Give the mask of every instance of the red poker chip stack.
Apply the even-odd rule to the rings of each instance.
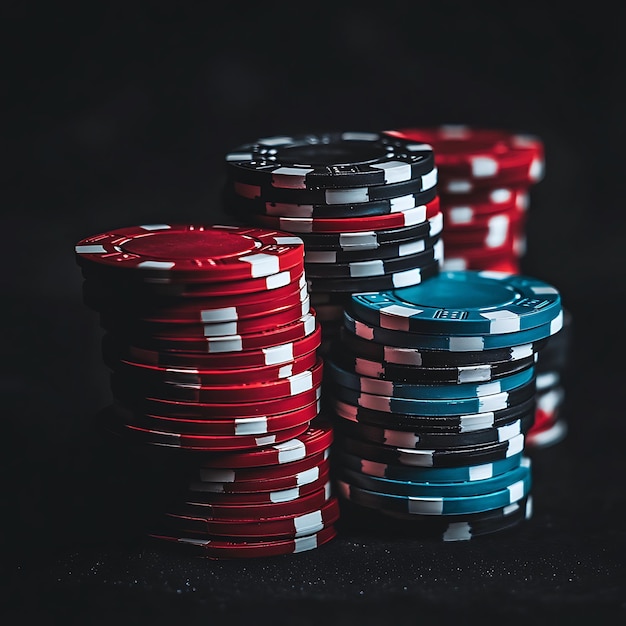
[[[310,301],[304,275],[304,248],[302,240],[288,233],[268,229],[220,225],[160,224],[124,228],[85,238],[75,246],[76,260],[84,275],[83,292],[85,305],[99,313],[104,334],[101,346],[104,362],[111,372],[112,403],[100,416],[102,428],[131,444],[179,455],[183,475],[198,474],[187,483],[175,485],[176,498],[164,497],[164,507],[148,532],[151,537],[193,549],[210,558],[277,555],[311,549],[334,538],[338,509],[329,485],[327,452],[333,431],[319,413],[323,362],[318,354],[322,333]],[[244,480],[207,480],[205,468],[218,467],[221,476],[234,474],[247,467]]]
[[[489,270],[519,273],[521,259],[525,250],[525,224],[531,186],[542,180],[544,173],[544,151],[542,142],[538,137],[501,130],[468,127],[461,125],[448,125],[434,128],[404,128],[388,131],[391,136],[424,141],[433,146],[439,174],[439,195],[444,216],[444,239],[446,254],[444,270]]]

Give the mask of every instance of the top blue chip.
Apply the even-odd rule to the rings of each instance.
[[[512,333],[530,329],[552,322],[562,311],[560,294],[556,288],[536,278],[494,271],[446,271],[417,285],[379,292],[353,294],[347,308],[364,320],[381,328],[439,335],[490,335]]]

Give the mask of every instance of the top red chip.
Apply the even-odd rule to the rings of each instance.
[[[504,130],[475,128],[462,125],[444,125],[439,127],[425,128],[405,128],[386,131],[388,135],[404,139],[427,142],[433,146],[436,163],[443,178],[452,176],[489,180],[502,178],[508,172],[523,176],[529,184],[543,179],[544,165],[544,150],[542,141],[536,136],[515,133]]]
[[[77,263],[82,266],[93,264],[105,268],[120,268],[124,271],[139,271],[142,275],[158,279],[178,279],[206,277],[208,281],[228,281],[258,278],[277,274],[301,263],[304,255],[304,245],[302,240],[296,236],[275,230],[236,226],[181,224],[157,224],[123,228],[82,239],[75,247]]]

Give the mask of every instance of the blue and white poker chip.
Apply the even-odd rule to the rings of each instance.
[[[478,352],[492,349],[508,347],[534,342],[550,337],[555,334],[563,327],[563,315],[561,310],[552,321],[536,327],[517,332],[497,334],[469,335],[438,335],[388,329],[365,322],[346,310],[344,314],[344,325],[347,330],[360,337],[382,345],[414,349],[441,350],[453,352]]]
[[[532,481],[530,467],[523,466],[523,475],[514,482],[501,489],[490,493],[472,496],[444,497],[418,496],[403,496],[384,493],[362,488],[339,479],[334,480],[340,496],[355,503],[380,510],[396,511],[410,514],[439,516],[472,514],[504,507],[514,503],[529,495]]]
[[[448,335],[485,335],[514,333],[548,324],[562,313],[560,294],[556,288],[536,278],[500,272],[499,271],[443,271],[436,277],[419,285],[380,292],[354,294],[348,306],[362,319],[383,328],[420,333],[428,333]]]
[[[531,464],[529,457],[522,457],[520,465],[508,471],[495,476],[474,481],[441,483],[432,483],[421,481],[405,481],[367,475],[360,472],[343,467],[338,469],[338,477],[346,482],[359,488],[368,490],[388,495],[408,497],[455,498],[490,494],[505,489],[526,478],[530,472]]]
[[[513,390],[474,398],[436,399],[412,399],[366,393],[334,383],[332,387],[332,392],[336,398],[357,406],[392,413],[402,413],[426,416],[445,416],[483,413],[507,408],[522,402],[535,393],[535,384],[534,380]]]
[[[333,453],[338,465],[369,476],[399,481],[435,484],[462,483],[491,479],[519,467],[524,457],[521,450],[510,456],[497,461],[451,467],[427,467],[409,466],[396,463],[385,463],[360,457],[340,449],[336,449]]]

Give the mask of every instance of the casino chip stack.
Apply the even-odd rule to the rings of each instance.
[[[228,178],[224,191],[224,200],[228,211],[243,222],[294,233],[303,239],[305,246],[305,268],[311,300],[323,329],[323,355],[338,334],[345,304],[352,293],[415,285],[438,274],[443,257],[443,246],[440,238],[443,222],[437,192],[437,172],[431,145],[367,132],[343,132],[267,138],[237,147],[226,156]]]
[[[531,187],[544,177],[544,151],[542,142],[538,137],[491,129],[475,129],[458,124],[432,128],[406,128],[388,131],[388,135],[409,140],[427,142],[433,146],[439,177],[439,194],[445,227],[444,238],[446,255],[443,270],[490,270],[520,273],[520,261],[525,249],[525,225]]]
[[[186,482],[177,485],[176,498],[163,496],[163,508],[150,529],[151,537],[184,546],[210,558],[281,555],[314,548],[334,538],[339,505],[330,488],[328,452],[334,432],[319,412],[323,362],[318,354],[322,333],[310,304],[304,276],[304,249],[302,240],[290,234],[265,229],[215,225],[163,224],[123,228],[87,238],[76,244],[76,258],[84,277],[84,302],[99,313],[104,333],[102,345],[104,362],[110,369],[114,403],[102,413],[103,427],[127,441],[164,450],[178,449]]]
[[[340,339],[326,360],[335,428],[335,443],[332,456],[338,491],[347,505],[385,517],[409,521],[416,534],[448,541],[465,540],[511,528],[530,515],[531,461],[524,455],[525,437],[535,420],[536,360],[540,351],[561,328],[563,319],[560,296],[554,287],[530,277],[497,272],[445,271],[417,286],[378,292],[354,294],[346,307]]]
[[[441,267],[447,270],[493,270],[519,273],[526,242],[526,213],[529,207],[529,195],[533,185],[544,178],[544,147],[539,137],[500,130],[449,125],[436,128],[407,128],[389,131],[390,136],[431,143],[439,173],[439,193],[444,220],[443,239],[447,255]],[[537,421],[527,436],[527,447],[532,448],[545,447],[561,441],[567,432],[567,422],[559,415],[565,396],[563,384],[566,372],[564,359],[571,336],[571,314],[564,310],[564,326],[557,340],[552,340],[540,354],[537,363]]]

